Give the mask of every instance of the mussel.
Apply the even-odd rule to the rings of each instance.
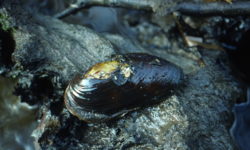
[[[179,87],[183,82],[183,72],[181,68],[161,58],[147,54],[139,53],[131,53],[127,54],[114,56],[111,60],[95,64],[84,74],[76,77],[71,81],[66,89],[64,96],[65,105],[69,111],[80,119],[92,123],[105,121],[121,115],[141,107],[143,106],[147,106],[161,102],[165,98],[171,95],[175,89]]]

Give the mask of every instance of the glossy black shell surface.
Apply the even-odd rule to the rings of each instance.
[[[90,122],[98,122],[102,120],[106,120],[122,114],[139,107],[157,103],[171,95],[172,91],[182,83],[183,79],[183,73],[181,69],[175,65],[158,57],[146,54],[136,53],[132,53],[128,54],[115,56],[111,61],[103,62],[95,65],[87,71],[85,75],[79,77],[79,76],[73,79],[68,86],[65,92],[65,102],[66,106],[71,113],[81,119]],[[106,67],[106,71],[102,72]]]

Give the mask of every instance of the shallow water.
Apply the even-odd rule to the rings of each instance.
[[[250,138],[250,115],[249,117],[250,111],[250,88],[248,88],[247,93],[247,102],[235,105],[233,110],[235,118],[235,120],[233,125],[230,131],[233,138],[240,150],[249,150],[250,146],[250,142],[249,144]]]
[[[29,150],[33,150],[34,148],[33,143],[33,139],[31,136],[32,131],[33,131],[37,124],[36,125],[35,118],[36,110],[34,107],[30,107],[29,105],[20,102],[20,98],[12,94],[14,87],[16,83],[16,80],[8,78],[4,78],[0,76],[0,131],[0,149],[8,149]]]

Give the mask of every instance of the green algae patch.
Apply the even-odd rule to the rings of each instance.
[[[8,32],[12,33],[14,31],[13,27],[12,27],[10,22],[10,18],[4,9],[0,9],[0,30],[5,31],[3,32]]]

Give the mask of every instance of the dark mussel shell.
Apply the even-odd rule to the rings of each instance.
[[[138,53],[130,53],[123,55],[116,55],[112,60],[96,64],[92,67],[82,76],[78,76],[71,81],[66,90],[64,97],[66,106],[69,111],[80,119],[89,122],[98,122],[108,120],[117,116],[125,113],[139,107],[157,103],[163,100],[163,98],[170,96],[174,89],[178,87],[183,82],[183,71],[175,65],[158,57],[146,54]]]

